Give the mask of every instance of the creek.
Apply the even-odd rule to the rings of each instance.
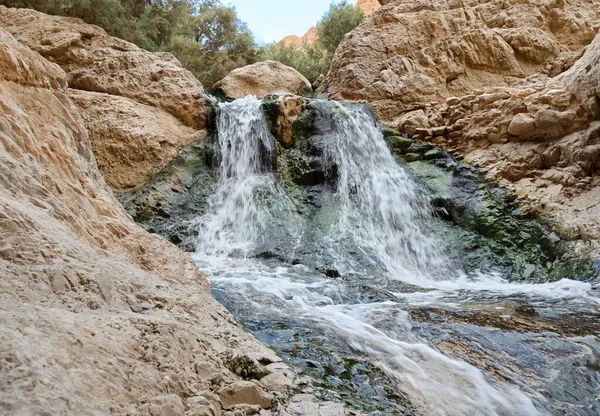
[[[491,415],[600,414],[600,362],[599,317],[600,296],[597,280],[572,274],[560,279],[567,256],[548,259],[539,254],[512,268],[516,256],[500,240],[470,232],[467,237],[478,241],[477,255],[461,246],[465,231],[443,219],[456,206],[442,203],[432,188],[422,184],[433,177],[428,172],[442,165],[407,164],[395,153],[385,132],[367,106],[312,100],[305,105],[310,111],[310,133],[296,139],[294,149],[283,149],[271,133],[262,102],[252,97],[217,105],[214,135],[206,144],[190,153],[196,155],[191,172],[175,167],[165,176],[179,175],[186,187],[185,193],[157,183],[123,199],[125,205],[141,223],[193,252],[197,265],[211,281],[214,295],[255,335],[311,381],[317,397],[338,401],[366,414]],[[175,194],[161,208],[161,215],[138,212],[148,194]],[[480,261],[483,251],[502,261]],[[554,278],[541,278],[530,271],[532,267]],[[528,246],[517,246],[514,251],[536,251]],[[452,162],[454,175],[463,167]],[[478,243],[487,237],[486,248]],[[536,240],[529,233],[523,240]]]

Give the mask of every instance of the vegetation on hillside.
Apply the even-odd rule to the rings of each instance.
[[[329,70],[334,53],[346,34],[358,26],[364,18],[363,11],[344,0],[336,3],[332,3],[329,10],[317,24],[317,30],[318,38],[316,42],[299,45],[291,44],[287,45],[282,41],[268,45],[263,50],[261,55],[263,59],[276,60],[294,68],[313,82],[321,74],[326,74]]]
[[[269,45],[262,49],[257,46],[247,25],[240,20],[234,7],[224,4],[219,0],[0,0],[0,5],[31,8],[48,14],[77,17],[88,23],[102,27],[111,35],[124,39],[150,51],[169,51],[208,88],[234,69],[262,60],[276,60],[295,68],[313,82],[320,74],[328,72],[334,52],[344,35],[356,27],[364,17],[362,11],[345,1],[334,3],[318,23],[317,30],[319,38],[316,43],[300,46],[286,45],[282,42]]]

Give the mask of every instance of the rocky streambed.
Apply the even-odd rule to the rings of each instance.
[[[247,99],[216,105],[208,139],[191,146],[149,184],[119,198],[129,212],[145,229],[162,235],[194,255],[199,268],[211,279],[213,294],[256,336],[307,378],[299,389],[368,414],[592,414],[598,411],[599,303],[597,266],[582,252],[575,252],[540,214],[522,211],[507,191],[485,180],[480,172],[439,149],[380,126],[368,107],[273,94],[262,101]]]

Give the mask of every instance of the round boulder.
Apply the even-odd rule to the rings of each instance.
[[[267,94],[280,92],[301,95],[308,95],[312,93],[312,87],[309,81],[296,70],[281,63],[274,61],[267,61],[257,63],[240,68],[234,70],[223,79],[213,86],[213,90],[217,95],[221,95],[231,99],[236,99],[251,95],[261,99]]]

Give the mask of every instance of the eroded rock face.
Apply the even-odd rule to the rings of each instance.
[[[309,81],[297,71],[292,68],[275,61],[265,61],[243,67],[234,70],[223,79],[215,84],[212,88],[219,94],[231,99],[236,99],[248,96],[253,95],[261,99],[267,94],[281,92],[302,95],[307,95],[312,93],[312,87]]]
[[[448,97],[469,95],[476,89],[507,85],[535,73],[549,73],[552,69],[578,57],[585,46],[593,39],[600,21],[598,0],[554,1],[537,2],[522,0],[477,0],[466,2],[451,0],[433,2],[426,0],[397,0],[387,2],[360,26],[345,38],[335,55],[328,83],[328,91],[331,98],[349,100],[368,100],[384,121],[393,122],[404,113],[441,102]]]
[[[463,155],[468,162],[484,167],[492,178],[499,180],[522,197],[524,204],[532,209],[548,208],[557,218],[566,235],[584,242],[600,239],[600,224],[597,219],[599,214],[593,201],[600,185],[600,148],[598,142],[600,123],[598,110],[600,73],[598,62],[600,39],[598,35],[581,58],[566,72],[554,78],[534,78],[524,85],[505,88],[497,87],[466,96],[449,98],[444,105],[427,109],[429,120],[435,128],[417,130],[417,135],[426,140],[431,140]],[[447,133],[435,138],[434,130],[445,128]]]
[[[202,84],[188,71],[183,69],[175,57],[168,53],[151,53],[139,48],[135,45],[120,39],[108,36],[104,30],[96,26],[86,24],[80,19],[46,15],[29,9],[13,9],[0,6],[0,24],[20,42],[38,53],[50,61],[59,64],[68,75],[69,86],[75,89],[112,94],[130,98],[138,102],[162,109],[179,119],[187,126],[204,129],[204,101]]]
[[[378,0],[358,0],[356,4],[356,7],[361,9],[366,16],[368,16],[381,7],[381,2]]]
[[[64,70],[71,93],[86,122],[101,170],[112,189],[120,192],[142,185],[157,171],[163,169],[182,147],[205,135],[205,110],[206,100],[201,83],[169,53],[151,53],[123,40],[108,36],[101,28],[86,24],[78,19],[46,15],[32,10],[0,7],[0,25],[24,44]]]
[[[223,404],[216,393],[241,379],[230,364],[230,357],[246,357],[241,361],[253,363],[253,372],[246,372],[250,383],[258,383],[251,374],[264,377],[272,371],[262,366],[280,360],[269,350],[241,329],[226,310],[210,297],[208,281],[198,271],[190,257],[162,238],[149,234],[137,227],[114,198],[98,170],[84,121],[69,96],[65,71],[19,43],[7,32],[0,29],[0,233],[0,368],[0,414],[182,414],[210,410],[219,415]],[[198,362],[211,363],[210,377],[206,377],[207,371],[198,371]]]
[[[120,192],[129,190],[147,182],[158,172],[167,166],[177,155],[179,150],[186,145],[204,137],[204,132],[185,126],[171,115],[154,107],[139,103],[127,98],[103,93],[99,93],[70,89],[69,96],[78,108],[93,139],[94,154],[107,183],[112,189]]]

